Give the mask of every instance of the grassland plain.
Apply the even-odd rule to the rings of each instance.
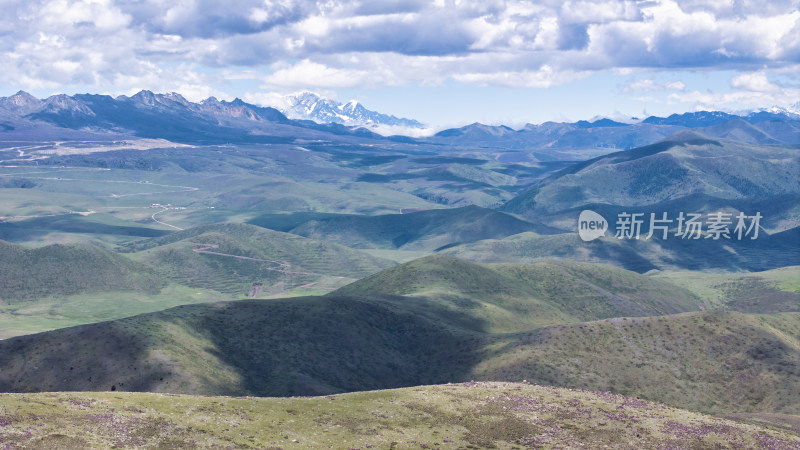
[[[403,209],[425,209],[474,204],[491,206],[511,197],[518,187],[529,182],[535,174],[521,173],[513,176],[503,175],[504,165],[482,159],[450,157],[419,158],[387,141],[380,147],[339,144],[327,142],[304,146],[287,144],[196,146],[189,148],[152,148],[148,150],[119,150],[71,155],[49,155],[46,159],[15,161],[15,166],[0,166],[0,184],[5,202],[0,208],[1,216],[59,213],[68,205],[76,210],[105,213],[147,229],[154,224],[145,213],[152,203],[180,206],[164,214],[170,224],[183,228],[217,222],[249,220],[262,213],[313,212],[374,215],[398,212]],[[33,235],[27,236],[24,229],[4,225],[0,227],[0,239],[5,228],[10,228],[4,239],[16,242],[46,243],[46,228],[40,226]],[[124,242],[124,236],[97,231],[84,233],[113,244]],[[383,180],[363,181],[364,176],[414,178],[407,183],[387,183]],[[65,239],[63,232],[51,238]],[[53,142],[43,142],[42,147],[52,146]],[[544,173],[548,169],[533,169]]]
[[[57,295],[18,302],[0,303],[0,339],[6,339],[11,337],[42,332],[90,323],[112,320],[189,304],[216,302],[231,298],[228,294],[173,284],[168,284],[156,294],[130,290],[93,292],[70,295]],[[307,290],[299,289],[291,292],[298,295]],[[314,291],[312,286],[308,291]]]
[[[657,448],[754,448],[782,450],[800,449],[800,436],[794,431],[699,414],[655,403],[608,393],[537,386],[524,383],[470,382],[303,398],[280,398],[214,397],[165,394],[103,393],[74,392],[0,395],[0,444],[7,448],[104,448],[117,447],[180,448],[341,448],[358,449],[381,448],[401,449],[472,448],[603,448],[626,449]]]

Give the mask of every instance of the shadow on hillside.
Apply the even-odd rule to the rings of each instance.
[[[171,233],[171,231],[142,227],[106,224],[93,221],[77,215],[64,215],[60,216],[37,218],[13,222],[0,223],[0,240],[11,242],[27,241],[44,236],[52,232],[58,232],[143,237],[159,237]]]
[[[148,323],[134,318],[80,326],[8,339],[0,342],[0,392],[104,391],[116,390],[123,391],[153,391],[157,385],[164,385],[164,380],[169,378],[172,369],[155,361],[146,361],[148,354]]]
[[[217,350],[216,356],[237,370],[244,381],[244,390],[251,395],[270,396],[315,395],[351,391],[393,388],[463,380],[478,361],[482,338],[451,325],[477,320],[428,305],[422,312],[400,302],[358,300],[347,298],[310,297],[275,301],[242,301],[228,304],[202,317],[197,325],[207,333]],[[440,317],[440,321],[433,321],[435,315]]]

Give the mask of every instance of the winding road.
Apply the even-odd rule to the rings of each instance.
[[[265,269],[287,274],[310,275],[321,275],[309,272],[293,271],[288,269],[292,266],[285,262],[265,259],[249,257],[244,256],[227,254],[219,252],[211,251],[208,249],[219,249],[219,244],[207,244],[193,243],[191,244],[201,246],[198,248],[194,248],[193,252],[197,253],[214,255],[226,257],[230,257],[239,259],[276,264],[279,267],[269,267]]]

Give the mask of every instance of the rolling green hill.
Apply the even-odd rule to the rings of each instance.
[[[800,185],[796,175],[800,169],[800,159],[793,149],[774,146],[753,146],[725,140],[713,140],[694,132],[683,131],[660,142],[628,151],[617,152],[576,164],[549,177],[505,204],[503,210],[537,218],[567,210],[579,210],[590,205],[617,205],[631,208],[690,198],[694,195],[703,194],[730,201],[745,199],[765,199],[788,195],[796,197],[800,192]],[[778,221],[779,217],[770,217],[769,221]]]
[[[715,307],[749,313],[757,313],[800,312],[800,266],[792,266],[767,271],[735,274],[698,272],[665,272],[654,274],[655,277],[680,284],[710,303]]]
[[[10,392],[118,390],[227,395],[304,395],[407,386],[458,379],[476,362],[470,354],[480,343],[479,337],[452,326],[443,318],[459,314],[442,310],[439,323],[417,314],[412,304],[373,302],[342,298],[307,297],[275,300],[244,300],[235,302],[182,306],[164,311],[0,341],[0,391]]]
[[[470,380],[530,380],[536,383],[624,393],[702,411],[731,413],[758,412],[798,414],[800,381],[800,313],[752,315],[721,311],[668,314],[721,303],[696,295],[668,281],[603,266],[559,262],[524,265],[481,265],[436,255],[397,266],[324,296],[189,305],[137,316],[0,341],[0,392],[121,390],[221,395],[311,395]]]
[[[0,395],[0,444],[12,443],[21,448],[98,448],[121,447],[175,448],[343,448],[509,448],[555,446],[562,448],[602,447],[631,449],[648,448],[800,448],[798,431],[772,429],[769,423],[754,425],[708,416],[638,399],[606,393],[560,389],[517,383],[480,383],[474,382],[307,398],[242,398],[120,393],[61,393]]]
[[[468,206],[463,208],[435,209],[399,214],[389,214],[373,216],[318,214],[301,213],[289,215],[281,214],[263,215],[252,220],[253,224],[316,239],[339,243],[353,248],[379,249],[432,250],[465,242],[471,242],[483,239],[500,238],[542,227],[501,212],[475,206]]]
[[[58,244],[32,249],[0,241],[0,301],[6,302],[28,300],[55,295],[66,295],[110,291],[140,291],[155,294],[167,284],[154,271],[123,256],[104,249],[88,245],[62,245]]]
[[[159,238],[142,240],[131,244],[127,249],[148,249],[133,253],[116,253],[101,247],[86,245],[52,245],[31,249],[0,241],[0,339],[76,325],[116,319],[181,305],[239,299],[246,296],[257,297],[322,294],[396,263],[364,254],[352,249],[247,225],[222,224],[191,229]]]
[[[218,291],[229,294],[259,296],[262,289],[266,293],[283,291],[335,277],[354,280],[394,265],[391,261],[372,256],[340,245],[324,242],[244,224],[218,224],[192,228],[163,237],[136,242],[126,246],[130,251],[137,251],[130,257],[149,265],[175,283]]]
[[[731,241],[727,242],[702,239],[696,240],[683,240],[673,236],[665,240],[657,239],[618,239],[611,234],[591,242],[582,241],[577,232],[544,235],[531,232],[522,233],[501,239],[489,239],[472,243],[467,243],[442,250],[441,253],[468,260],[486,263],[508,262],[513,263],[528,263],[550,258],[558,258],[567,260],[609,264],[642,273],[655,269],[675,271],[697,270],[720,270],[736,272],[747,271],[761,271],[800,264],[800,226],[779,233],[771,234],[763,233],[755,240]],[[604,217],[614,217],[608,213]],[[573,220],[578,217],[576,211]]]
[[[443,255],[436,255],[416,260],[381,272],[341,288],[327,295],[364,298],[402,296],[406,299],[425,299],[420,305],[433,304],[454,311],[466,311],[473,317],[481,319],[484,328],[477,331],[506,332],[517,332],[550,325],[625,316],[652,316],[699,310],[704,303],[694,294],[678,285],[609,266],[576,263],[565,261],[545,261],[527,265],[509,264],[482,265]]]
[[[196,394],[278,396],[311,395],[473,380],[528,380],[538,384],[607,391],[641,397],[699,411],[719,413],[799,413],[800,376],[800,316],[797,312],[771,316],[718,312],[693,313],[649,318],[619,318],[550,327],[523,333],[479,333],[481,322],[464,311],[452,311],[411,301],[370,301],[342,298],[312,297],[292,299],[193,305],[113,321],[0,340],[0,392],[123,390]]]
[[[717,413],[762,412],[800,414],[800,313],[785,313],[773,315],[753,315],[734,312],[715,311],[646,318],[622,318],[552,327],[498,339],[494,346],[500,350],[486,358],[474,370],[475,379],[512,380],[523,378],[535,383],[615,392],[659,401],[694,410]]]

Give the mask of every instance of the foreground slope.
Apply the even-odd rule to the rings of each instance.
[[[253,300],[185,306],[113,321],[86,325],[0,341],[0,392],[121,390],[226,395],[306,395],[407,386],[462,379],[476,361],[475,348],[481,345],[481,336],[456,327],[459,322],[480,321],[463,313],[446,311],[417,313],[416,305],[342,298],[302,297],[276,300]]]
[[[169,448],[197,447],[322,448],[513,448],[557,445],[561,448],[607,447],[622,449],[657,448],[747,448],[800,449],[800,438],[797,433],[707,416],[637,399],[599,392],[579,391],[509,383],[476,383],[472,382],[320,397],[282,399],[179,396],[152,394],[104,393],[8,394],[0,396],[0,444],[18,448],[107,448],[111,446]]]
[[[495,345],[503,350],[487,357],[474,370],[477,379],[504,380],[523,378],[536,383],[617,392],[660,401],[694,410],[709,412],[777,412],[793,414],[800,412],[800,313],[761,315],[720,311],[658,317],[609,319],[601,321],[551,327],[510,337],[500,337]]]

